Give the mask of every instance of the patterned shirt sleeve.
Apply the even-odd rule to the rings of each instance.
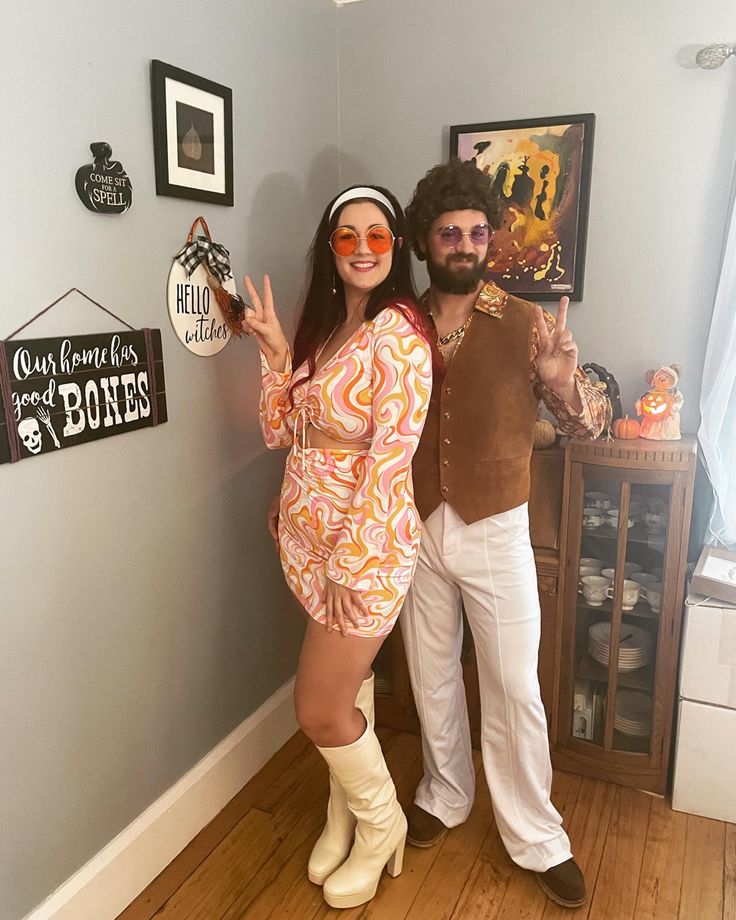
[[[582,405],[582,410],[578,412],[551,390],[539,377],[536,361],[539,348],[539,334],[535,324],[533,326],[530,360],[530,376],[535,394],[541,400],[556,419],[561,433],[567,436],[584,439],[593,439],[599,436],[611,421],[611,407],[609,401],[601,390],[595,387],[583,370],[579,366],[575,372],[575,383]],[[545,310],[544,317],[550,331],[555,327],[555,317]]]
[[[431,355],[429,345],[398,310],[387,308],[375,320],[372,359],[374,377],[372,407],[374,431],[370,448],[366,453],[351,504],[327,567],[327,575],[332,581],[356,590],[368,590],[373,586],[375,575],[409,579],[414,568],[411,548],[420,524],[414,505],[405,501],[406,493],[412,494],[411,464],[426,419],[432,383]]]
[[[295,412],[289,401],[289,391],[292,375],[291,354],[287,354],[287,362],[284,372],[273,371],[269,366],[263,353],[261,353],[262,386],[259,411],[259,418],[263,438],[267,448],[276,449],[291,446],[293,439],[293,432]]]

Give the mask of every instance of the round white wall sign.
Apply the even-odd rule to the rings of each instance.
[[[231,334],[215,296],[208,284],[206,271],[201,264],[188,276],[185,267],[175,260],[170,270],[167,288],[167,298],[170,321],[179,340],[193,353],[200,356],[212,356],[221,351],[229,341]],[[222,285],[229,293],[236,294],[235,278],[230,277]]]

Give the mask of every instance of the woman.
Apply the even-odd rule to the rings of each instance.
[[[380,187],[354,187],[340,194],[326,209],[312,245],[311,278],[295,336],[293,370],[288,345],[274,310],[270,282],[266,275],[262,301],[248,277],[245,282],[255,309],[246,312],[244,326],[259,342],[263,371],[260,416],[267,447],[291,446],[281,494],[278,532],[281,561],[288,584],[309,615],[296,678],[295,699],[298,722],[330,767],[330,796],[326,826],[309,859],[309,878],[323,887],[325,901],[333,907],[354,907],[373,898],[384,865],[394,877],[401,871],[407,825],[373,728],[373,659],[395,622],[415,568],[421,524],[413,500],[411,461],[423,427],[431,389],[431,353],[424,319],[415,304],[402,210],[393,195]]]

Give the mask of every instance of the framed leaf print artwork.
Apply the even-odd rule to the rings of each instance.
[[[154,59],[151,63],[151,80],[156,188],[157,195],[171,196],[233,206],[233,164],[232,89]]]

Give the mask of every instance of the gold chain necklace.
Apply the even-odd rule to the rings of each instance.
[[[438,349],[446,366],[450,363],[462,342],[474,315],[474,310],[467,319],[461,326],[444,336],[437,336]]]
[[[438,336],[438,343],[441,347],[447,345],[464,335],[468,328],[473,317],[472,311],[470,315],[463,324],[463,325],[457,328],[445,336]]]

